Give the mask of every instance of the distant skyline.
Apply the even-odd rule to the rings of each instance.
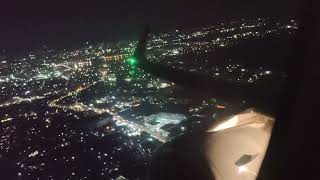
[[[192,1],[171,1],[167,0],[147,1],[131,1],[127,0],[119,1],[85,1],[81,0],[75,1],[44,1],[36,0],[24,1],[20,1],[11,1],[3,2],[0,11],[0,19],[2,24],[0,30],[0,50],[4,49],[10,51],[33,49],[38,48],[45,44],[52,48],[65,48],[78,45],[79,43],[87,41],[105,41],[126,39],[136,37],[146,23],[150,24],[154,31],[159,31],[176,28],[187,27],[194,27],[212,24],[225,19],[232,19],[242,17],[298,17],[301,6],[299,0],[287,0],[281,1],[273,0],[265,1],[247,0],[243,1],[235,0],[218,0],[206,1],[202,0]]]

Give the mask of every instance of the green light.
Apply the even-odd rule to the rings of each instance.
[[[132,57],[128,59],[129,64],[132,65],[136,65],[137,64],[137,60],[133,57]]]

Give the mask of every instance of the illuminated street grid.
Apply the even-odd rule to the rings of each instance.
[[[65,50],[40,50],[27,52],[22,56],[0,55],[0,161],[7,162],[8,166],[12,167],[14,176],[24,179],[145,179],[152,152],[160,145],[182,134],[191,132],[196,128],[201,128],[207,121],[212,121],[218,113],[234,106],[212,96],[205,99],[198,99],[189,94],[182,93],[181,88],[170,82],[165,81],[144,72],[130,65],[130,58],[138,41],[132,40],[113,43],[86,43],[82,48]],[[254,40],[282,36],[292,37],[298,28],[296,20],[280,21],[265,19],[255,19],[221,23],[214,26],[191,29],[178,29],[174,31],[156,34],[151,34],[147,49],[148,60],[186,71],[205,73],[214,78],[251,83],[266,77],[272,76],[274,72],[266,67],[251,69],[228,58],[221,65],[209,66],[210,58],[206,58],[206,54],[213,54],[220,49],[226,49],[235,45],[246,39]],[[185,56],[199,57],[198,54],[204,57],[199,62],[196,57],[192,62],[183,61]]]

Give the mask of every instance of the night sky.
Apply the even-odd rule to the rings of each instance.
[[[64,48],[76,46],[87,41],[101,41],[118,40],[136,37],[146,23],[150,24],[153,31],[160,31],[186,27],[194,27],[213,24],[222,20],[239,18],[244,17],[277,17],[298,16],[299,14],[301,5],[298,0],[207,0],[182,1],[170,0],[151,0],[147,1],[129,0],[118,0],[114,1],[108,0],[80,0],[76,1],[72,0],[59,1],[37,0],[24,0],[16,1],[12,0],[7,2],[1,1],[0,8],[0,50],[15,51],[20,51],[30,49],[36,49],[45,44],[51,48]]]

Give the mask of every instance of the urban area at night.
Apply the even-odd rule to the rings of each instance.
[[[185,134],[191,133],[213,121],[224,112],[229,111],[238,106],[246,106],[246,100],[236,104],[214,97],[204,97],[194,92],[185,91],[183,87],[150,74],[134,66],[137,60],[132,57],[138,43],[137,39],[132,39],[97,43],[87,42],[78,48],[58,49],[47,47],[12,55],[2,51],[0,55],[0,159],[8,166],[18,179],[83,179],[112,179],[116,180],[135,179],[147,179],[147,174],[154,151],[163,144]],[[287,78],[285,72],[267,65],[251,66],[236,55],[226,53],[237,46],[245,46],[246,42],[286,39],[293,39],[298,29],[298,23],[296,19],[255,18],[221,22],[203,27],[176,29],[160,32],[150,32],[146,50],[146,56],[148,61],[189,72],[205,74],[214,79],[251,84],[271,78]]]

